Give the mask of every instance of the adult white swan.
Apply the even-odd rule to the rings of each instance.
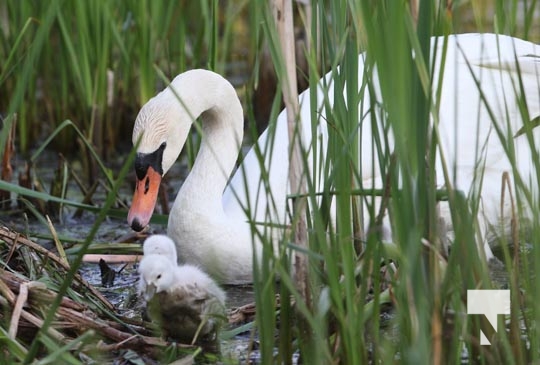
[[[259,139],[273,200],[269,205],[266,191],[261,186],[261,169],[256,152],[250,151],[228,185],[228,180],[238,156],[243,130],[243,112],[235,90],[224,78],[210,71],[191,70],[177,76],[168,87],[145,104],[140,111],[133,130],[133,144],[139,142],[135,165],[137,182],[128,222],[133,229],[139,231],[148,224],[153,211],[160,182],[180,154],[193,121],[200,116],[203,133],[202,145],[192,170],[180,189],[169,216],[168,234],[176,243],[180,262],[194,263],[223,283],[240,283],[252,281],[253,248],[260,251],[260,244],[253,237],[243,207],[248,205],[252,220],[260,222],[286,223],[286,196],[288,189],[288,136],[285,113],[278,116],[272,152],[265,150],[270,133],[266,132]],[[501,174],[512,169],[502,145],[493,128],[493,122],[485,105],[489,105],[494,119],[509,136],[514,136],[523,125],[523,119],[516,96],[520,89],[517,76],[519,69],[530,120],[540,115],[539,48],[531,43],[505,36],[469,34],[449,37],[442,87],[439,130],[441,143],[456,188],[466,192],[479,185],[474,180],[478,165],[485,164],[485,176],[482,191],[481,216],[486,230],[492,225],[498,225],[500,216]],[[370,123],[362,123],[362,179],[370,180],[381,186],[378,176],[371,176],[373,163],[378,166],[377,156],[371,156]],[[531,175],[531,155],[526,136],[514,138],[519,173],[527,180]],[[308,148],[311,142],[309,89],[301,95],[301,120],[304,131],[304,146]],[[324,148],[326,141],[326,126],[323,110],[319,119],[317,143]],[[439,58],[442,53],[443,38],[434,44]],[[439,159],[436,168],[439,183],[444,182]],[[360,55],[359,78],[363,73],[363,55]],[[322,103],[323,95],[319,89],[317,102]],[[477,81],[481,82],[482,98],[478,90]],[[333,101],[331,86],[328,101]]]

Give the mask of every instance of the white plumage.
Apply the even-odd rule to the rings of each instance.
[[[168,236],[164,235],[157,234],[149,236],[144,242],[143,245],[143,253],[144,257],[146,257],[153,254],[162,256],[168,259],[175,267],[177,264],[177,258],[176,247],[173,241]],[[139,280],[139,287],[138,289],[139,293],[144,293],[146,290],[146,286],[144,280]]]
[[[161,328],[163,337],[185,342],[192,342],[199,338],[213,335],[225,318],[225,306],[226,294],[211,278],[197,267],[190,265],[175,265],[167,255],[151,253],[145,254],[139,265],[140,281],[139,286],[141,294],[147,303],[147,310],[150,317]],[[169,244],[168,240],[164,240],[165,244]],[[163,241],[163,235],[158,239]]]
[[[144,256],[153,254],[162,255],[169,259],[172,263],[176,264],[177,260],[177,253],[175,244],[172,239],[165,235],[156,234],[150,236],[144,241],[143,246],[143,252]]]
[[[168,234],[176,243],[180,262],[196,264],[220,281],[231,284],[249,282],[253,279],[253,255],[260,257],[262,246],[251,230],[250,221],[267,223],[267,227],[283,227],[289,223],[286,212],[289,162],[288,135],[285,111],[280,114],[276,123],[273,142],[269,143],[272,133],[264,132],[257,142],[263,155],[263,167],[257,153],[253,150],[246,155],[236,173],[228,180],[235,166],[243,135],[243,111],[235,89],[222,77],[207,70],[191,70],[177,76],[168,87],[143,106],[136,120],[133,132],[133,143],[138,143],[137,170],[138,183],[127,221],[137,231],[148,224],[154,207],[160,180],[178,158],[194,120],[200,115],[204,137],[194,166],[181,188],[169,215]],[[492,254],[487,243],[512,214],[507,200],[501,210],[501,175],[507,171],[512,178],[517,173],[532,191],[537,188],[536,173],[532,164],[531,151],[526,135],[513,140],[517,165],[515,171],[494,128],[496,124],[506,136],[514,136],[524,125],[524,113],[532,120],[540,115],[540,48],[535,44],[506,36],[491,34],[466,34],[453,36],[432,38],[432,55],[436,54],[433,93],[441,92],[440,107],[436,116],[440,142],[440,153],[436,161],[437,184],[444,184],[441,155],[445,156],[453,187],[469,195],[480,195],[479,229],[488,259]],[[316,90],[318,106],[310,105],[310,90],[301,94],[300,120],[303,131],[303,147],[309,151],[319,151],[320,155],[309,157],[308,168],[315,159],[324,167],[327,144],[327,129],[323,103],[333,103],[332,73],[328,73],[321,81],[321,89]],[[382,188],[378,157],[374,153],[372,123],[359,121],[358,134],[361,138],[362,184],[367,187]],[[365,53],[359,56],[359,85],[363,85]],[[382,150],[394,150],[392,132],[383,142]],[[311,124],[312,108],[318,117],[317,131],[312,135]],[[268,175],[268,190],[260,181],[264,170]],[[373,98],[380,98],[375,72]],[[443,77],[439,71],[442,54],[446,55]],[[384,113],[380,108],[381,100],[377,100],[375,118]],[[441,210],[447,222],[452,223],[448,211],[444,206]],[[532,132],[537,146],[540,141],[538,127]],[[266,228],[274,230],[271,237],[280,238],[279,228]],[[362,109],[363,120],[370,121],[370,114]],[[527,110],[523,109],[519,99],[526,100]],[[362,105],[370,105],[366,92]],[[316,189],[322,183],[312,176]],[[327,92],[322,91],[323,80],[329,87]],[[246,216],[245,207],[249,207],[250,217]],[[485,177],[480,185],[482,169]],[[383,128],[380,121],[376,128]]]

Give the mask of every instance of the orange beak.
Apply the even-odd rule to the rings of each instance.
[[[137,179],[135,190],[131,206],[128,215],[128,224],[136,231],[142,231],[148,224],[153,213],[156,204],[160,183],[162,178],[161,175],[150,166],[147,168],[147,174],[141,179]]]

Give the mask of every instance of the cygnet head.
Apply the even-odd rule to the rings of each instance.
[[[148,301],[156,294],[168,290],[174,283],[174,266],[171,262],[170,259],[162,255],[152,254],[144,256],[139,265],[138,271],[140,275],[141,286],[145,300]]]
[[[143,245],[143,250],[144,256],[153,255],[151,254],[161,255],[167,258],[175,265],[177,261],[177,253],[175,244],[173,240],[165,235],[158,234],[150,236],[146,239]]]

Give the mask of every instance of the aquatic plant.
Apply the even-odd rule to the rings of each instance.
[[[512,237],[501,237],[500,255],[512,297],[512,310],[506,321],[500,320],[495,342],[488,348],[480,345],[479,330],[494,334],[482,316],[466,315],[466,289],[494,287],[489,271],[472,248],[477,238],[473,229],[475,197],[435,189],[432,168],[423,168],[438,150],[429,116],[437,100],[430,100],[424,90],[433,86],[431,70],[435,66],[418,56],[429,52],[429,36],[467,31],[495,31],[534,40],[540,39],[540,32],[534,21],[538,5],[535,1],[440,2],[418,1],[317,1],[296,5],[299,15],[294,19],[310,35],[305,51],[311,90],[327,70],[333,70],[335,86],[349,92],[333,94],[333,107],[325,110],[331,124],[328,153],[334,167],[318,170],[322,180],[328,182],[323,192],[306,180],[305,191],[291,195],[291,201],[305,198],[311,204],[298,207],[306,218],[305,246],[298,245],[297,235],[285,235],[278,259],[269,246],[255,274],[256,320],[242,329],[257,335],[262,364],[292,363],[296,353],[308,364],[388,362],[421,363],[460,363],[465,348],[469,360],[484,363],[537,363],[540,284],[533,274],[539,270],[537,209],[533,210],[533,223],[526,228],[516,225]],[[104,217],[125,219],[125,197],[118,193],[120,186],[131,186],[128,157],[132,123],[139,107],[176,74],[188,68],[207,67],[230,77],[235,63],[247,59],[240,71],[255,86],[260,63],[259,49],[266,42],[278,75],[287,75],[273,14],[266,1],[193,2],[135,1],[50,1],[9,1],[0,3],[0,76],[0,111],[5,117],[0,134],[0,150],[4,155],[13,123],[17,120],[15,151],[39,166],[43,148],[65,150],[76,146],[80,154],[66,157],[60,168],[58,194],[32,186],[22,187],[12,181],[0,181],[0,188],[12,194],[48,228],[46,212],[39,209],[44,202],[55,202],[60,219],[73,206],[97,220],[84,241],[64,236],[54,241],[76,243],[65,251],[71,265],[48,286],[48,305],[39,334],[31,344],[10,336],[7,316],[0,323],[0,354],[10,353],[10,363],[79,362],[80,347],[95,346],[94,333],[82,332],[64,342],[55,337],[54,315],[60,312],[66,296],[78,296],[76,271],[85,252],[111,252],[114,247],[92,241]],[[359,145],[355,137],[363,93],[372,92],[374,74],[379,77],[385,112],[381,116],[396,138],[396,154],[379,149],[380,172],[389,182],[384,190],[361,185],[357,170]],[[395,245],[383,244],[376,230],[363,232],[368,218],[377,223],[380,212],[371,204],[375,197],[383,199],[393,222]],[[454,220],[454,243],[447,258],[441,252],[441,233],[437,223],[437,204],[440,199],[447,199]],[[515,208],[514,223],[519,221],[522,206],[539,206],[525,182],[504,180],[522,194],[512,197]],[[32,269],[46,261],[47,253],[39,253],[39,261],[27,260],[30,250],[17,248],[17,257],[29,266],[23,280],[34,280]],[[357,86],[358,53],[368,50],[367,84]],[[10,312],[16,304],[15,289],[1,286],[3,313]],[[290,270],[290,262],[297,256],[307,260],[306,276],[298,277]],[[252,90],[239,86],[249,126],[254,124],[248,98]],[[0,238],[3,270],[12,251],[7,238]],[[88,184],[79,178],[72,167],[73,160],[81,158]],[[186,150],[189,161],[197,154],[197,131]],[[337,226],[330,226],[330,201],[337,203]],[[84,197],[73,198],[65,192],[75,182]],[[278,91],[270,119],[272,126],[282,93]],[[374,134],[374,145],[380,146],[385,134]],[[486,17],[488,4],[496,10],[493,20]],[[361,217],[362,205],[370,207],[370,217]],[[404,183],[401,187],[391,178],[399,172]],[[100,189],[103,197],[91,203],[94,192]],[[524,130],[532,149],[537,150],[528,130]],[[462,23],[465,14],[472,14],[472,22]],[[58,266],[49,263],[44,270],[55,271]],[[510,145],[512,136],[499,135]],[[278,77],[280,90],[287,78]],[[319,111],[311,110],[314,123]],[[165,223],[163,215],[153,222]],[[121,250],[135,251],[132,245]],[[113,159],[121,154],[121,164]],[[313,106],[316,95],[310,94]]]

